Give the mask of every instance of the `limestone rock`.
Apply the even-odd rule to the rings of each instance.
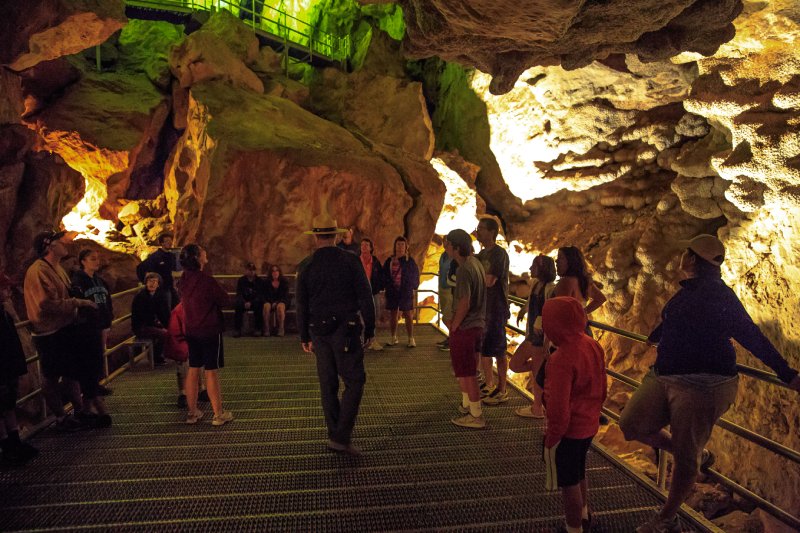
[[[119,37],[120,67],[129,72],[142,72],[158,87],[163,90],[169,90],[171,82],[171,74],[169,64],[169,52],[171,47],[179,43],[184,37],[182,27],[161,21],[150,21],[134,19],[123,29]]]
[[[40,111],[55,99],[62,95],[64,90],[80,78],[80,71],[67,60],[62,58],[49,61],[44,61],[20,73],[25,100],[25,117],[29,117]]]
[[[268,74],[266,75],[279,74],[282,72],[282,55],[272,49],[268,45],[260,48],[256,57],[250,65],[250,68],[257,74]]]
[[[713,520],[713,523],[726,532],[757,533],[764,533],[764,528],[758,519],[740,510],[736,510]]]
[[[625,53],[636,54],[645,61],[663,60],[684,50],[710,54],[734,36],[732,22],[742,9],[741,0],[682,0],[632,3],[618,0],[599,3],[529,0],[522,2],[474,0],[402,0],[407,31],[403,46],[407,54],[416,58],[438,56],[446,60],[474,66],[492,76],[491,91],[495,94],[503,94],[512,89],[518,77],[529,67],[560,65],[568,69],[580,68],[611,54]]]
[[[700,511],[708,518],[713,518],[732,510],[732,497],[730,493],[722,489],[720,486],[703,483],[697,483],[692,493],[689,497],[686,502],[692,508]]]
[[[244,87],[262,94],[264,90],[263,82],[242,62],[236,58],[231,51],[222,46],[218,38],[210,34],[197,32],[190,36],[179,46],[172,50],[170,61],[171,70],[173,74],[179,81],[181,87],[188,88],[196,83],[209,80],[225,80],[235,87]]]
[[[46,61],[79,52],[89,47],[103,43],[111,35],[124,26],[127,20],[124,14],[124,2],[120,0],[37,0],[30,2],[11,2],[4,5],[2,21],[0,25],[0,34],[13,37],[13,39],[4,39],[0,47],[0,63],[7,65],[13,70],[20,71],[31,67],[42,61]]]
[[[116,199],[124,196],[130,185],[130,178],[152,162],[156,152],[161,128],[169,112],[168,100],[144,77],[127,74],[103,74],[87,73],[81,81],[71,87],[64,96],[35,117],[36,127],[46,148],[62,156],[67,163],[82,174],[87,181],[87,199],[83,215],[91,217],[100,213],[104,218],[113,220],[120,207]]]
[[[398,148],[416,158],[427,161],[431,158],[434,146],[433,128],[424,100],[420,83],[372,73],[365,70],[347,76],[332,68],[324,70],[320,83],[312,87],[315,111],[335,121],[340,121],[344,127],[361,135],[373,142]]]
[[[4,68],[0,68],[0,124],[15,123],[19,123],[21,117],[24,112],[24,104],[21,79],[18,76]]]
[[[194,86],[191,91],[189,126],[180,141],[167,175],[166,192],[179,244],[196,241],[208,246],[212,262],[218,271],[237,271],[243,261],[279,263],[289,272],[311,250],[312,242],[302,234],[324,201],[340,225],[355,225],[360,234],[368,235],[375,241],[377,254],[384,258],[391,248],[394,237],[406,231],[405,223],[416,232],[411,248],[421,255],[424,251],[422,238],[429,238],[433,228],[423,234],[414,221],[404,221],[413,203],[396,168],[372,152],[345,130],[313,115],[284,99],[231,89],[224,84],[211,82]],[[411,179],[410,165],[399,166],[409,172],[405,179]]]

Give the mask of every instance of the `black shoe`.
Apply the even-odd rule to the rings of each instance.
[[[106,428],[111,427],[112,423],[112,419],[110,415],[107,414],[103,414],[98,416],[95,422],[95,426],[93,427],[100,428]]]
[[[701,453],[700,471],[704,473],[708,473],[708,470],[712,467],[715,462],[715,456],[710,450],[703,449]]]
[[[207,390],[201,390],[198,395],[198,401],[201,402],[208,402],[210,401]]]
[[[25,461],[32,459],[39,455],[39,450],[33,446],[26,442],[20,442],[16,447],[17,454],[21,456]]]
[[[98,385],[97,393],[101,396],[108,396],[113,394],[113,390],[102,385]]]
[[[161,358],[154,359],[154,366],[157,367],[161,367],[166,365],[166,361],[163,357]]]
[[[233,337],[236,338],[240,338],[241,336],[241,331],[239,330],[235,330],[233,334]]]
[[[71,415],[69,416],[64,416],[61,420],[57,420],[53,427],[57,432],[64,433],[72,433],[87,428],[83,423],[79,421],[77,417]]]
[[[185,394],[180,394],[178,397],[177,402],[177,406],[182,409],[186,408],[188,406],[187,399]]]
[[[587,533],[591,532],[592,526],[593,517],[591,512],[588,513],[588,518],[584,519],[582,519],[582,533]]]
[[[609,424],[609,420],[607,416],[603,414],[601,414],[599,418],[599,424],[603,426],[607,426]]]
[[[449,339],[446,339],[442,342],[437,344],[438,349],[441,351],[449,351]]]
[[[262,335],[262,331],[258,330],[255,330],[253,334],[254,337],[261,337]]]

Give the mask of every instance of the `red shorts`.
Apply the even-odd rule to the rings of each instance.
[[[452,366],[456,377],[472,377],[476,376],[477,370],[477,360],[481,345],[483,329],[478,327],[464,330],[460,329],[454,332],[450,332],[449,340],[449,344]]]

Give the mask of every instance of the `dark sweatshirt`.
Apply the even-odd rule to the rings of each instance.
[[[222,308],[229,304],[229,297],[224,288],[210,275],[202,271],[184,271],[182,276],[178,283],[178,288],[184,309],[185,319],[185,332],[188,337],[210,337],[220,334],[224,331],[224,323],[222,313]]]
[[[718,277],[698,277],[685,280],[680,283],[682,288],[668,301],[662,312],[662,322],[649,336],[649,341],[658,343],[657,357],[654,368],[657,375],[675,375],[705,373],[726,376],[737,375],[736,354],[730,340],[732,338],[775,371],[781,380],[788,383],[799,373],[793,370],[752,320],[733,291]]]
[[[335,315],[346,317],[360,312],[365,328],[364,334],[366,338],[374,338],[375,322],[375,312],[371,289],[362,265],[358,257],[335,246],[326,246],[318,249],[298,266],[297,288],[296,292],[297,302],[297,321],[302,343],[310,341],[309,323],[313,319],[322,319]]]
[[[582,304],[572,297],[555,297],[545,301],[542,313],[542,326],[545,334],[558,348],[550,357],[547,363],[544,395],[546,403],[547,426],[545,437],[545,447],[550,448],[563,438],[582,439],[594,436],[599,428],[599,417],[607,392],[604,351],[597,341],[585,334],[587,319]]]

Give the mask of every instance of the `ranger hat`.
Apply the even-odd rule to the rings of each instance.
[[[337,222],[326,212],[317,216],[312,219],[312,229],[304,232],[307,235],[328,235],[345,233],[349,230],[337,227]]]
[[[725,248],[721,241],[715,236],[707,234],[701,234],[690,240],[680,241],[680,245],[691,250],[700,257],[715,266],[720,266],[724,260],[725,254]]]

